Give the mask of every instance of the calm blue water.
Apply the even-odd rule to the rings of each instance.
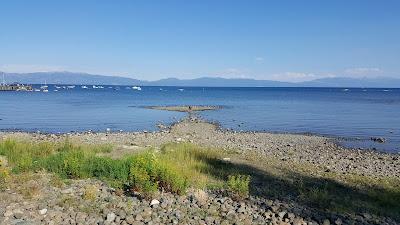
[[[26,131],[59,132],[82,131],[90,130],[103,131],[107,128],[127,131],[156,130],[157,122],[171,123],[185,116],[183,113],[143,109],[139,106],[192,104],[197,105],[223,105],[224,109],[199,113],[203,118],[220,123],[223,127],[238,130],[247,130],[300,133],[313,133],[343,138],[343,144],[354,147],[373,148],[394,152],[400,152],[400,89],[351,89],[347,90],[340,88],[191,88],[185,87],[183,92],[177,87],[142,87],[142,91],[127,90],[124,86],[117,90],[106,85],[104,89],[83,89],[78,86],[74,89],[54,91],[54,86],[50,85],[48,93],[36,92],[0,92],[0,129],[22,130]],[[373,136],[384,137],[388,140],[383,144],[374,143],[368,140]]]

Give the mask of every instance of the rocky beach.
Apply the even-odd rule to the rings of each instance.
[[[206,122],[192,115],[169,127],[159,124],[160,132],[113,132],[109,130],[103,133],[90,132],[62,134],[49,134],[14,132],[0,132],[0,140],[13,139],[34,142],[63,142],[67,138],[74,143],[87,144],[105,144],[113,146],[111,151],[99,155],[116,159],[150,148],[157,149],[168,143],[190,143],[200,146],[222,149],[226,156],[223,160],[236,170],[251,175],[250,192],[247,198],[238,199],[228,195],[225,190],[191,189],[182,195],[160,192],[151,199],[143,199],[125,194],[100,181],[93,179],[60,181],[54,183],[54,176],[44,171],[17,178],[0,194],[0,224],[198,224],[366,224],[398,224],[398,213],[385,212],[385,206],[374,205],[378,200],[365,196],[365,192],[373,190],[385,196],[391,193],[395,198],[399,198],[400,182],[400,155],[382,153],[369,150],[347,149],[336,144],[334,139],[325,137],[293,134],[280,134],[257,132],[239,132],[221,129],[218,125]],[[372,205],[359,205],[365,202]],[[399,207],[398,201],[394,206]]]

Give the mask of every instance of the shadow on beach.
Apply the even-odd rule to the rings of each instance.
[[[320,177],[306,176],[302,174],[285,169],[280,169],[281,174],[279,176],[272,173],[267,169],[260,169],[245,161],[238,162],[222,163],[217,159],[202,159],[206,160],[212,169],[208,171],[210,175],[220,179],[224,179],[231,174],[247,174],[251,176],[250,191],[250,195],[256,197],[260,197],[273,200],[275,199],[282,200],[293,203],[299,208],[308,209],[301,212],[303,214],[308,210],[315,212],[310,215],[320,215],[324,216],[341,215],[355,216],[355,214],[362,214],[365,216],[375,215],[389,217],[400,222],[400,190],[392,191],[377,187],[373,188],[364,186],[354,187],[340,183],[334,180]],[[313,218],[318,220],[320,218]]]

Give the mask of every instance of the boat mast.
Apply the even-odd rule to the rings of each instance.
[[[2,85],[5,86],[5,76],[4,72],[0,72],[2,73]]]

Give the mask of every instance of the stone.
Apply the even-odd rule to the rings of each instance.
[[[142,221],[143,219],[143,218],[139,213],[137,216],[136,214],[135,220],[138,221]]]
[[[285,214],[286,216],[286,211],[281,211],[283,212],[279,212],[278,215],[280,218],[284,218]]]
[[[342,220],[339,218],[335,220],[335,224],[338,225],[342,225],[343,221],[342,223]]]
[[[375,142],[382,143],[383,143],[387,140],[385,138],[381,137],[371,137],[371,140]]]
[[[17,219],[21,219],[23,216],[23,212],[20,210],[15,210],[13,213],[14,218]]]
[[[153,199],[150,204],[151,206],[160,204],[160,201],[155,199]]]
[[[106,219],[106,221],[111,222],[113,222],[115,220],[116,216],[114,213],[108,213]]]
[[[47,208],[45,208],[40,210],[39,209],[39,214],[42,215],[46,214],[47,212]]]
[[[130,215],[126,217],[125,221],[129,224],[133,224],[135,221],[134,217],[132,216],[134,215]]]
[[[330,225],[330,221],[327,219],[326,218],[323,222],[323,225]]]
[[[63,194],[70,194],[74,191],[73,190],[72,188],[68,188],[63,190],[60,192]]]

